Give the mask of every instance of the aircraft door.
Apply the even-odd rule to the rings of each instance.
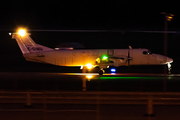
[[[114,49],[108,49],[107,53],[108,51],[108,56],[113,56],[114,54]]]
[[[142,64],[147,65],[149,64],[149,57],[150,55],[148,51],[143,51],[142,54],[143,55],[142,58],[143,62],[142,60]]]
[[[138,50],[133,49],[131,50],[130,48],[129,53],[129,57],[133,58],[132,59],[131,61],[130,59],[130,65],[147,65],[148,64],[149,56],[148,51],[144,50],[146,51],[142,51],[140,48],[140,50],[136,49]]]

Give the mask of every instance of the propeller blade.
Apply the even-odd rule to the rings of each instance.
[[[128,61],[128,67],[130,64],[130,60],[132,60],[132,57],[130,55],[130,48],[128,51],[128,59],[127,57]]]
[[[128,52],[128,67],[130,64],[130,59],[129,61],[130,55],[129,51],[130,51],[129,49]]]

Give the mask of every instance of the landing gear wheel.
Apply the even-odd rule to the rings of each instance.
[[[102,70],[100,70],[99,73],[99,75],[103,75],[104,71]]]
[[[168,68],[168,74],[171,74],[171,64],[169,63],[167,64]]]

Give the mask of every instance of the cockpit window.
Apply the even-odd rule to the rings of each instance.
[[[147,51],[143,51],[143,54],[147,54],[148,52]]]
[[[143,53],[144,55],[148,54],[152,54],[152,52],[148,50],[149,51],[143,51]]]

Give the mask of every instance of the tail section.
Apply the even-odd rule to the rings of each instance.
[[[12,39],[16,39],[17,42],[23,54],[34,53],[49,51],[55,50],[35,43],[31,38],[30,35],[31,35],[30,33],[26,33],[23,35],[22,35],[18,33],[13,33],[12,35]]]

